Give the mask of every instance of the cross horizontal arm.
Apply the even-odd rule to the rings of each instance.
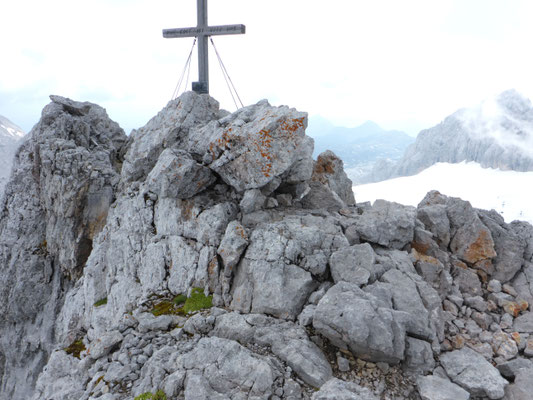
[[[222,35],[239,34],[244,34],[246,30],[245,25],[238,24],[236,25],[223,25],[219,26],[197,27],[184,28],[166,29],[163,30],[163,37],[166,38],[197,37],[201,35],[206,36]]]

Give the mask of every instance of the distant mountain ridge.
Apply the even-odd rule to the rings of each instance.
[[[456,163],[464,161],[474,161],[486,168],[497,168],[502,170],[533,171],[533,107],[530,101],[515,90],[508,90],[496,97],[485,101],[477,107],[461,109],[456,112],[434,127],[421,131],[416,140],[406,151],[404,155],[398,163],[377,163],[366,182],[375,182],[395,177],[413,175],[439,162]]]
[[[4,187],[8,180],[15,152],[25,134],[23,130],[8,119],[0,115],[0,198],[3,196]]]
[[[357,184],[359,177],[368,173],[376,161],[380,159],[396,160],[401,158],[406,148],[414,142],[414,138],[401,131],[384,129],[374,122],[368,121],[356,128],[337,127],[320,117],[310,119],[308,134],[315,139],[314,157],[326,150],[332,151],[343,160],[345,169],[350,178]]]

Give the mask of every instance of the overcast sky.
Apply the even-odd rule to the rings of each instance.
[[[321,115],[337,125],[354,126],[371,119],[386,128],[404,130],[412,134],[435,124],[460,107],[473,105],[488,97],[513,87],[533,99],[533,22],[533,0],[209,0],[209,23],[213,25],[243,23],[247,28],[246,35],[215,37],[215,42],[245,105],[267,98],[274,105],[286,104],[314,115]],[[2,5],[0,19],[0,113],[28,131],[38,120],[42,108],[49,102],[48,95],[55,94],[100,104],[127,132],[143,125],[169,101],[194,39],[162,39],[162,28],[196,26],[196,0],[5,0]],[[212,49],[210,53],[211,94],[228,110],[235,110]],[[191,68],[191,80],[197,80],[196,55]]]

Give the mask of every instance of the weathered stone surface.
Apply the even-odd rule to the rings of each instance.
[[[123,179],[128,182],[145,178],[155,165],[162,151],[175,145],[182,147],[184,143],[188,143],[189,130],[194,127],[224,116],[224,112],[220,112],[218,102],[209,96],[202,96],[192,92],[188,92],[172,101],[143,127],[137,130],[133,130],[129,137],[128,146],[122,170]]]
[[[143,313],[135,315],[139,323],[138,330],[142,333],[159,330],[168,330],[170,326],[173,322],[173,318],[168,315],[164,315],[156,317],[150,313]]]
[[[178,361],[178,368],[186,370],[186,376],[184,384],[185,399],[210,399],[222,395],[226,398],[233,398],[237,396],[248,396],[262,398],[267,398],[273,394],[274,382],[280,375],[280,370],[266,358],[255,355],[234,341],[214,337],[201,339],[192,351],[182,356]]]
[[[87,351],[88,356],[95,360],[96,360],[106,355],[116,346],[124,339],[121,333],[117,331],[112,331],[103,335],[99,338],[93,341],[88,348]]]
[[[405,358],[405,362],[404,364],[406,368],[412,371],[417,371],[422,373],[426,373],[433,370],[435,367],[435,362],[431,345],[429,342],[410,337],[407,337],[406,341]]]
[[[105,224],[108,211],[114,197],[119,178],[120,151],[127,138],[121,128],[108,117],[104,109],[91,103],[80,103],[54,95],[52,101],[43,111],[41,119],[18,151],[10,181],[6,187],[0,210],[0,354],[1,396],[16,399],[29,399],[39,373],[54,347],[51,342],[54,332],[54,323],[66,291],[71,288],[82,273],[96,237]]]
[[[460,350],[442,354],[440,357],[440,361],[446,372],[452,381],[460,385],[468,391],[472,396],[486,396],[492,399],[503,399],[505,387],[508,385],[508,381],[501,377],[497,369],[488,362],[479,354],[465,346]]]
[[[413,240],[416,215],[416,210],[414,207],[404,206],[397,203],[390,202],[383,200],[376,200],[371,209],[365,211],[356,222],[356,228],[361,238],[367,241],[396,249],[401,249]]]
[[[502,376],[510,380],[514,379],[517,374],[519,370],[524,368],[529,369],[533,368],[533,362],[527,359],[523,358],[517,358],[512,360],[511,360],[501,364],[498,364],[497,367],[500,372]]]
[[[313,325],[316,330],[327,338],[336,346],[343,349],[349,349],[354,355],[369,361],[384,362],[395,364],[404,359],[405,341],[405,328],[402,322],[405,318],[402,313],[380,306],[378,300],[373,296],[364,292],[356,285],[345,282],[340,282],[331,288],[320,301],[314,314]]]
[[[197,143],[195,148],[205,151],[204,161],[210,159],[209,167],[220,175],[225,182],[239,191],[263,187],[275,178],[289,171],[294,164],[304,158],[310,158],[312,151],[312,147],[308,146],[305,137],[305,129],[307,125],[307,114],[296,111],[285,106],[279,107],[271,107],[265,100],[255,105],[244,108],[222,120],[217,124],[210,124],[195,131],[193,136],[199,140],[206,140],[198,138],[209,138],[209,143]],[[301,146],[305,147],[309,152],[306,156],[299,151]]]
[[[244,227],[237,221],[232,221],[228,226],[217,252],[217,254],[221,257],[224,269],[224,275],[227,277],[231,276],[234,268],[240,260],[242,255],[248,244],[248,236]]]
[[[86,385],[89,380],[89,375],[85,363],[69,355],[62,351],[54,351],[38,380],[35,387],[35,395],[31,398],[35,400],[48,399],[68,400],[82,398]]]
[[[312,274],[322,274],[326,271],[327,259],[333,251],[348,244],[346,238],[342,235],[340,226],[334,224],[331,219],[316,217],[302,217],[294,216],[277,223],[268,223],[258,226],[250,236],[250,243],[236,272],[232,292],[233,300],[230,307],[243,312],[260,312],[283,318],[294,319],[300,313],[307,298],[319,285],[313,278]]]
[[[426,229],[433,233],[434,237],[441,248],[447,249],[450,241],[450,223],[446,211],[445,205],[441,204],[429,204],[428,206],[424,200],[419,205],[417,211],[417,217],[424,225]],[[426,197],[431,195],[430,193]]]
[[[513,329],[518,332],[520,332],[533,333],[533,312],[527,312],[514,320]]]
[[[327,186],[319,182],[309,182],[309,192],[302,198],[301,203],[304,208],[309,209],[318,209],[332,211],[338,211],[345,207],[346,205],[338,195]]]
[[[146,184],[151,192],[162,198],[166,197],[182,199],[187,199],[194,196],[216,181],[216,179],[211,170],[197,163],[186,151],[173,149],[165,149],[160,155],[156,164],[146,179]]]
[[[0,215],[0,399],[21,400],[34,396],[33,383],[45,364],[38,386],[38,397],[120,400],[163,389],[169,398],[202,399],[294,399],[311,397],[311,387],[322,387],[321,396],[370,398],[349,382],[328,383],[333,374],[330,362],[336,363],[344,380],[356,373],[361,385],[372,385],[381,398],[415,397],[411,373],[415,371],[446,377],[443,367],[434,368],[437,354],[455,381],[468,380],[473,396],[498,396],[505,384],[494,377],[491,365],[507,365],[515,377],[519,358],[533,356],[531,332],[513,332],[513,316],[524,325],[533,289],[533,228],[517,223],[508,225],[493,213],[473,209],[467,202],[431,192],[417,209],[384,202],[352,208],[351,190],[339,159],[326,152],[316,163],[310,158],[314,141],[303,134],[305,115],[284,107],[270,107],[265,101],[228,115],[208,95],[186,94],[127,140],[98,107],[56,97],[36,129],[38,140],[31,139],[20,151],[10,191]],[[175,313],[183,295],[199,294],[213,295],[213,307],[183,316],[155,314]],[[446,367],[447,350],[474,347],[490,364],[483,364],[472,356]],[[53,349],[63,349],[81,339],[89,348],[64,363],[57,355],[47,360]],[[486,281],[501,273],[509,275],[501,290]],[[85,201],[84,185],[104,189]],[[489,233],[493,242],[475,239],[479,232]],[[345,355],[347,349],[357,357],[355,365]],[[280,153],[280,159],[268,160],[269,152]],[[81,249],[87,250],[81,259],[71,256]],[[81,165],[87,170],[69,172]]]
[[[347,176],[343,168],[343,163],[341,159],[337,157],[334,153],[328,150],[318,155],[313,171],[312,180],[317,181],[328,186],[331,190],[337,194],[346,205],[354,205],[355,201],[351,181]]]
[[[527,368],[519,369],[516,374],[515,381],[506,388],[505,393],[505,399],[510,400],[526,400],[531,398],[533,391],[533,368]]]
[[[316,164],[314,163],[310,186],[310,192],[303,198],[302,203],[304,207],[312,209],[321,209],[338,210],[348,205],[354,205],[355,201],[352,189],[352,182],[347,176],[343,169],[343,163],[334,153],[328,150],[320,154],[317,158]]]
[[[321,387],[319,391],[313,394],[311,398],[313,400],[377,400],[378,398],[368,389],[362,387],[352,382],[346,382],[333,377],[325,384]]]
[[[514,233],[511,227],[506,224],[501,216],[495,211],[486,211],[480,210],[478,212],[482,221],[489,229],[495,244],[494,248],[497,255],[492,261],[495,269],[492,277],[504,284],[512,279],[521,268],[524,262],[525,244],[524,240]]]
[[[332,277],[335,283],[342,281],[354,283],[360,286],[376,280],[374,267],[375,261],[375,254],[371,246],[367,243],[341,249],[331,255],[330,260],[330,266]]]
[[[417,382],[419,394],[423,400],[467,400],[470,398],[470,394],[462,388],[446,379],[436,376],[431,375],[427,376],[422,376],[418,378]]]
[[[308,339],[307,335],[303,329],[295,327],[290,323],[272,326],[257,329],[254,336],[254,342],[263,345],[271,346],[272,352],[287,363],[298,376],[306,383],[314,387],[320,387],[331,378],[332,372],[329,362],[317,346]]]

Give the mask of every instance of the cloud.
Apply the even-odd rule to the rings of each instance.
[[[480,139],[491,138],[499,145],[508,151],[514,151],[519,152],[529,157],[533,157],[533,107],[530,100],[514,90],[509,90],[497,96],[494,96],[482,102],[479,106],[468,109],[461,110],[457,115],[469,134],[473,137]]]

